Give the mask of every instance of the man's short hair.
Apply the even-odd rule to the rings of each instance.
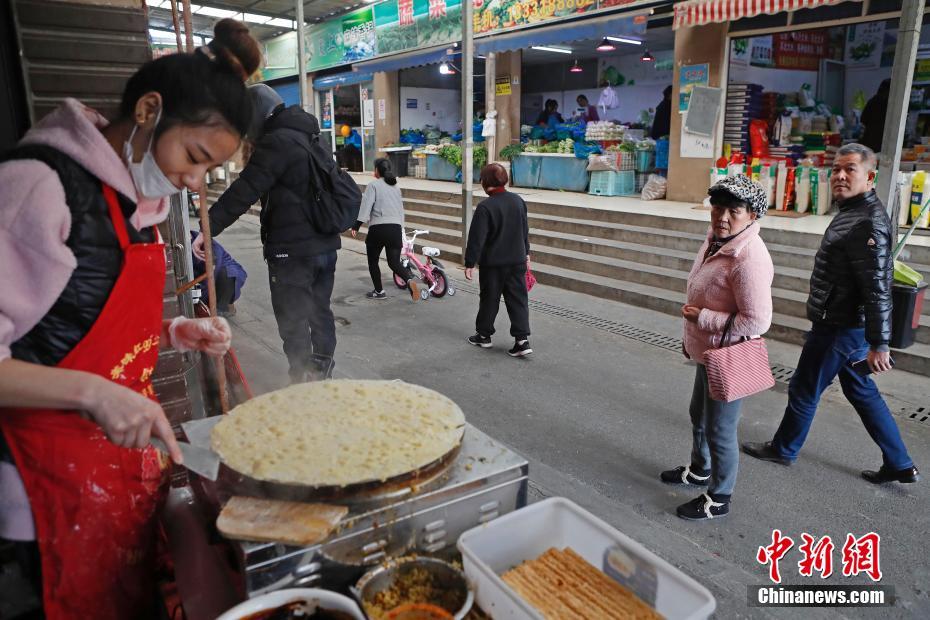
[[[485,188],[503,187],[507,185],[509,178],[506,169],[498,163],[491,163],[483,167],[480,173],[480,183]]]
[[[863,163],[865,163],[869,171],[877,169],[877,157],[873,150],[863,144],[855,143],[851,143],[841,147],[837,153],[837,157],[852,155],[858,155]]]

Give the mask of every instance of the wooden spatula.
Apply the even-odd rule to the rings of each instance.
[[[277,542],[303,546],[315,544],[324,540],[330,535],[348,511],[348,507],[335,505],[280,501],[238,496],[234,496],[224,506],[217,520],[217,528],[226,537],[237,540],[264,542]]]

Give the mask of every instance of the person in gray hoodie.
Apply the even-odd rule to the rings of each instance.
[[[368,228],[365,240],[369,271],[374,288],[365,296],[370,299],[382,299],[387,297],[383,288],[379,264],[381,252],[386,249],[387,261],[393,273],[406,282],[411,297],[414,302],[420,297],[418,287],[408,268],[401,263],[400,256],[403,249],[403,235],[404,213],[402,194],[397,185],[397,179],[388,159],[380,158],[375,161],[374,181],[368,184],[362,198],[358,218],[350,233],[355,238],[361,226],[367,222]]]

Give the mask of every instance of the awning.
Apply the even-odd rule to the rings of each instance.
[[[352,71],[345,72],[326,76],[313,80],[313,87],[317,90],[324,90],[333,88],[339,86],[356,84],[373,80],[373,74],[369,72],[363,73]]]
[[[689,0],[675,4],[673,29],[678,29],[685,26],[693,26],[720,23],[743,18],[753,17],[763,14],[773,15],[778,13],[838,4],[848,0]]]
[[[606,36],[623,36],[642,37],[645,33],[647,20],[645,14],[631,16],[627,14],[622,16],[605,16],[595,19],[569,23],[561,23],[546,27],[526,29],[503,35],[494,35],[474,40],[476,53],[483,55],[491,52],[501,52],[527,48],[533,46],[557,44],[578,40],[601,39]]]
[[[355,63],[352,71],[363,71],[369,73],[387,72],[419,66],[439,63],[451,60],[458,52],[454,51],[450,53],[455,43],[450,43],[443,46],[403,53],[363,62]]]

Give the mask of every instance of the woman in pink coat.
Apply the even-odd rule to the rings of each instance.
[[[713,400],[709,392],[706,368],[703,363],[705,350],[719,346],[725,325],[734,314],[729,341],[734,342],[740,338],[761,335],[769,329],[772,316],[771,288],[773,277],[773,265],[765,244],[760,236],[758,219],[764,215],[768,206],[766,192],[745,176],[728,177],[710,188],[711,229],[694,262],[687,282],[687,304],[681,309],[684,319],[684,354],[697,364],[690,409],[693,431],[693,442],[690,464],[660,473],[664,483],[686,486],[706,487],[704,494],[676,508],[679,517],[690,520],[704,520],[727,515],[738,469],[739,450],[737,432],[741,401],[725,402]]]

